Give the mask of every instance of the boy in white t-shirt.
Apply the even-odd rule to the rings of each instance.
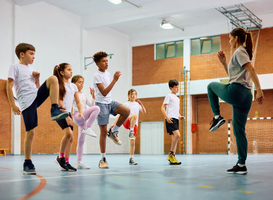
[[[130,146],[130,155],[129,164],[132,165],[137,165],[138,163],[134,161],[135,143],[135,138],[137,137],[138,127],[138,123],[139,111],[143,113],[144,115],[146,112],[146,110],[144,106],[141,101],[137,99],[137,94],[136,90],[132,89],[131,88],[128,92],[128,101],[123,104],[129,108],[130,108],[130,114],[129,116],[123,124],[124,127],[129,130]],[[111,126],[110,128],[114,127],[114,126],[120,117],[118,115],[116,119],[114,122]]]
[[[56,76],[50,76],[40,87],[40,73],[36,71],[33,67],[28,66],[33,63],[35,54],[35,48],[33,45],[25,43],[21,43],[16,46],[15,52],[19,60],[19,64],[14,64],[10,66],[8,74],[7,87],[6,89],[9,102],[12,110],[15,115],[23,115],[24,122],[26,130],[26,134],[24,144],[24,149],[25,161],[23,165],[23,174],[36,174],[35,168],[31,160],[32,146],[33,140],[34,138],[35,128],[38,124],[37,113],[37,108],[50,96],[51,101],[52,105],[51,110],[51,120],[58,120],[66,118],[69,113],[60,111],[58,106],[59,94],[59,87],[58,80]],[[14,85],[20,108],[15,104],[14,97],[12,89]]]
[[[165,118],[166,125],[167,131],[171,136],[172,140],[170,151],[168,155],[169,164],[172,165],[179,165],[182,163],[178,161],[177,161],[175,157],[176,147],[177,149],[177,143],[179,139],[180,135],[179,128],[179,119],[184,121],[185,117],[180,115],[179,112],[179,105],[180,101],[178,97],[175,95],[178,93],[179,89],[179,84],[177,80],[173,79],[169,81],[169,87],[171,91],[171,93],[166,96],[162,105],[161,110]]]
[[[100,106],[100,112],[97,118],[98,124],[100,128],[100,146],[101,154],[102,158],[99,163],[99,168],[109,168],[108,164],[105,157],[106,143],[106,136],[108,136],[115,144],[120,145],[122,144],[118,137],[118,129],[128,117],[130,113],[130,109],[127,107],[111,99],[111,91],[113,87],[118,80],[121,74],[120,70],[114,73],[113,81],[110,74],[107,70],[108,68],[108,60],[107,58],[108,54],[101,51],[94,54],[93,59],[98,67],[98,71],[94,75],[93,83],[95,90],[95,105]],[[111,114],[115,116],[118,114],[120,115],[119,119],[114,127],[109,129],[107,133],[107,125],[109,122],[109,115]]]

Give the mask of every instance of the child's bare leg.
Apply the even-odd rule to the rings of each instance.
[[[130,126],[130,128],[134,128],[134,126],[135,126],[138,115],[136,114],[132,114],[134,115],[129,116]]]
[[[68,127],[64,129],[64,136],[61,141],[60,149],[60,153],[65,153],[71,138],[73,135],[70,127]]]
[[[32,149],[32,142],[33,144],[35,130],[33,129],[31,130],[26,132],[24,143],[24,152],[25,160],[29,160],[31,159]]]
[[[51,76],[47,79],[46,84],[46,85],[49,90],[51,102],[53,104],[58,104],[59,96],[59,87],[58,80],[56,76]]]
[[[118,106],[115,111],[115,114],[119,114],[120,115],[118,120],[116,124],[116,126],[120,127],[128,117],[130,113],[130,109],[127,107],[121,104],[121,105]]]
[[[106,151],[106,145],[107,129],[107,125],[99,125],[100,129],[100,147],[101,153],[105,153]]]
[[[171,147],[170,151],[174,152],[174,154],[175,154],[177,146],[177,143],[179,139],[180,135],[180,134],[179,130],[175,130],[177,131],[173,131],[173,135],[171,135],[172,140]]]
[[[130,155],[134,155],[135,149],[135,140],[130,140]]]
[[[73,139],[73,133],[70,127],[69,127],[65,129],[69,129],[67,131],[71,132],[68,134],[71,134],[71,137],[69,141],[68,142],[67,147],[65,151],[65,157],[67,160],[70,156],[71,151],[72,147]]]

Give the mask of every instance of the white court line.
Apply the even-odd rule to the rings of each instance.
[[[78,174],[72,175],[63,176],[45,177],[43,175],[43,178],[47,180],[50,179],[54,179],[66,177],[67,178],[75,177],[88,176],[96,176],[105,175],[103,176],[111,175],[115,175],[128,174],[146,172],[154,172],[164,170],[166,169],[166,166],[163,168],[151,170],[144,170],[124,172],[116,172],[110,173],[104,174],[106,173],[96,174],[82,174],[76,175]],[[232,164],[230,163],[226,163],[224,164],[220,164],[204,165],[186,166],[181,166],[177,167],[171,166],[170,170],[171,169],[183,169],[188,168],[205,167],[214,166]],[[35,180],[39,180],[41,179],[34,177],[36,178],[28,179],[20,179],[8,180],[4,180],[0,181],[0,183],[15,182],[24,181],[28,181],[28,180],[32,181]],[[273,160],[269,160],[271,161],[261,161],[247,162],[250,163],[260,163],[269,162],[273,162]],[[106,170],[104,169],[103,169],[101,170]],[[40,175],[39,173],[38,175]]]

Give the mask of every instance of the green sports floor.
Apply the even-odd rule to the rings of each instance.
[[[23,155],[17,156],[13,156],[9,155],[0,157],[0,200],[30,199],[45,200],[86,200],[105,200],[109,199],[114,200],[149,200],[172,200],[176,199],[189,200],[273,200],[273,154],[255,155],[248,155],[247,165],[248,171],[248,175],[227,174],[226,170],[232,167],[237,162],[237,155],[176,155],[178,161],[182,161],[182,165],[178,166],[170,166],[166,159],[167,155],[135,155],[134,160],[140,164],[132,167],[129,163],[129,155],[121,154],[108,154],[107,158],[110,169],[98,169],[98,163],[100,159],[100,155],[83,155],[83,162],[92,168],[88,170],[83,169],[76,172],[68,172],[60,171],[58,166],[54,160],[57,155],[33,155],[32,160],[36,168],[37,175],[25,175],[21,172],[24,158]],[[70,162],[75,167],[76,159],[76,155],[71,155]]]

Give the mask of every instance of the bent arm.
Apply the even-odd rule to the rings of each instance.
[[[14,99],[14,97],[12,89],[14,84],[14,80],[10,78],[8,78],[6,86],[6,89],[9,103],[14,114],[16,115],[20,115],[21,113],[20,109],[16,106]]]
[[[142,107],[140,111],[144,114],[146,114],[146,110],[143,104],[141,104],[141,108]]]
[[[9,103],[11,107],[17,106],[15,104],[14,97],[12,89],[14,84],[14,80],[10,78],[8,78],[6,86],[6,90],[8,98]]]
[[[262,104],[264,100],[264,97],[260,84],[257,74],[255,70],[250,62],[247,63],[242,66],[250,73],[250,76],[255,85],[257,91],[256,98],[258,100],[259,104]]]
[[[248,63],[247,63],[243,65],[244,69],[246,69],[250,74],[250,76],[255,85],[255,86],[257,90],[261,90],[261,88],[259,80],[255,70],[249,61]]]
[[[97,86],[100,92],[103,96],[106,96],[112,89],[116,82],[117,81],[113,80],[112,81],[106,89],[103,84],[104,83],[98,83]]]
[[[79,94],[79,92],[75,92],[74,96],[75,100],[79,113],[83,114],[81,113],[83,113],[82,105],[80,101]]]
[[[168,118],[166,111],[166,108],[167,104],[162,104],[161,109],[162,114],[163,114],[166,119]]]

